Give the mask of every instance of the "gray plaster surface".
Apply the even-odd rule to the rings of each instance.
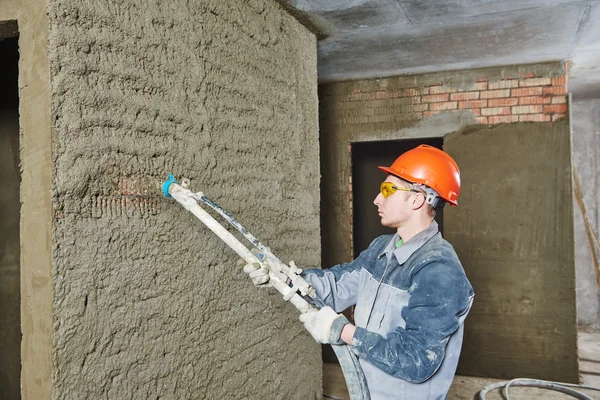
[[[444,149],[454,158],[461,169],[461,194],[458,207],[444,209],[444,236],[452,243],[475,290],[475,301],[465,324],[465,335],[458,374],[507,379],[521,377],[576,383],[579,379],[577,352],[577,329],[572,209],[570,126],[568,120],[557,123],[525,123],[500,125],[494,128],[453,134],[445,138]]]
[[[600,328],[600,283],[597,256],[600,252],[598,241],[600,230],[600,199],[599,195],[600,185],[598,174],[600,170],[600,99],[590,99],[572,102],[572,126],[573,163],[576,168],[583,196],[579,199],[574,195],[574,211],[575,251],[577,274],[577,288],[578,320],[580,325]],[[585,219],[583,213],[585,209]]]
[[[274,292],[256,290],[236,263],[237,257],[183,208],[160,194],[159,184],[170,173],[191,179],[192,189],[203,192],[226,209],[284,260],[294,259],[300,267],[315,267],[320,263],[318,136],[316,78],[316,38],[274,2],[247,1],[167,2],[156,1],[110,2],[59,0],[50,2],[54,185],[53,190],[53,399],[114,399],[321,398],[321,351],[299,323],[297,311]]]

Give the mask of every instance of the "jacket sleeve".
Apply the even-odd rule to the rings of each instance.
[[[369,268],[374,261],[380,244],[384,242],[386,236],[382,236],[375,239],[353,262],[340,264],[328,269],[307,269],[301,275],[312,285],[316,292],[318,298],[337,312],[341,312],[347,308],[356,304],[358,290],[361,272],[362,268]]]
[[[385,372],[410,382],[420,383],[430,378],[438,369],[444,358],[446,345],[451,335],[458,329],[470,307],[473,294],[471,286],[466,278],[455,266],[437,262],[426,266],[415,275],[410,289],[411,295],[407,306],[401,310],[405,323],[405,327],[397,327],[385,337],[358,327],[352,340],[352,351],[359,356]]]

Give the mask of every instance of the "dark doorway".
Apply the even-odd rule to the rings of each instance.
[[[20,380],[21,360],[20,353],[21,341],[20,318],[20,199],[19,195],[20,181],[19,151],[18,76],[18,38],[0,38],[0,184],[2,188],[0,192],[0,398],[8,400],[20,399]]]
[[[441,149],[443,145],[443,138],[435,138],[413,139],[390,141],[362,142],[352,143],[352,189],[353,211],[353,253],[355,258],[362,251],[378,236],[395,232],[395,230],[381,226],[379,217],[376,211],[376,206],[372,203],[379,192],[379,187],[386,175],[376,167],[391,165],[399,155],[422,144],[426,144]],[[443,210],[438,212],[435,219],[439,225],[441,233],[443,228]]]

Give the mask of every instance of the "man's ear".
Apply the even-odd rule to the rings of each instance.
[[[420,192],[416,193],[414,197],[413,196],[412,208],[413,210],[417,210],[423,207],[426,203],[426,198],[424,194]]]

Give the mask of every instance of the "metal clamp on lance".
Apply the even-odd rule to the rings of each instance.
[[[299,291],[302,296],[308,296],[312,298],[315,297],[315,292],[313,287],[301,276],[302,270],[301,268],[297,267],[294,261],[290,261],[286,273],[292,284],[292,288],[295,292]]]

